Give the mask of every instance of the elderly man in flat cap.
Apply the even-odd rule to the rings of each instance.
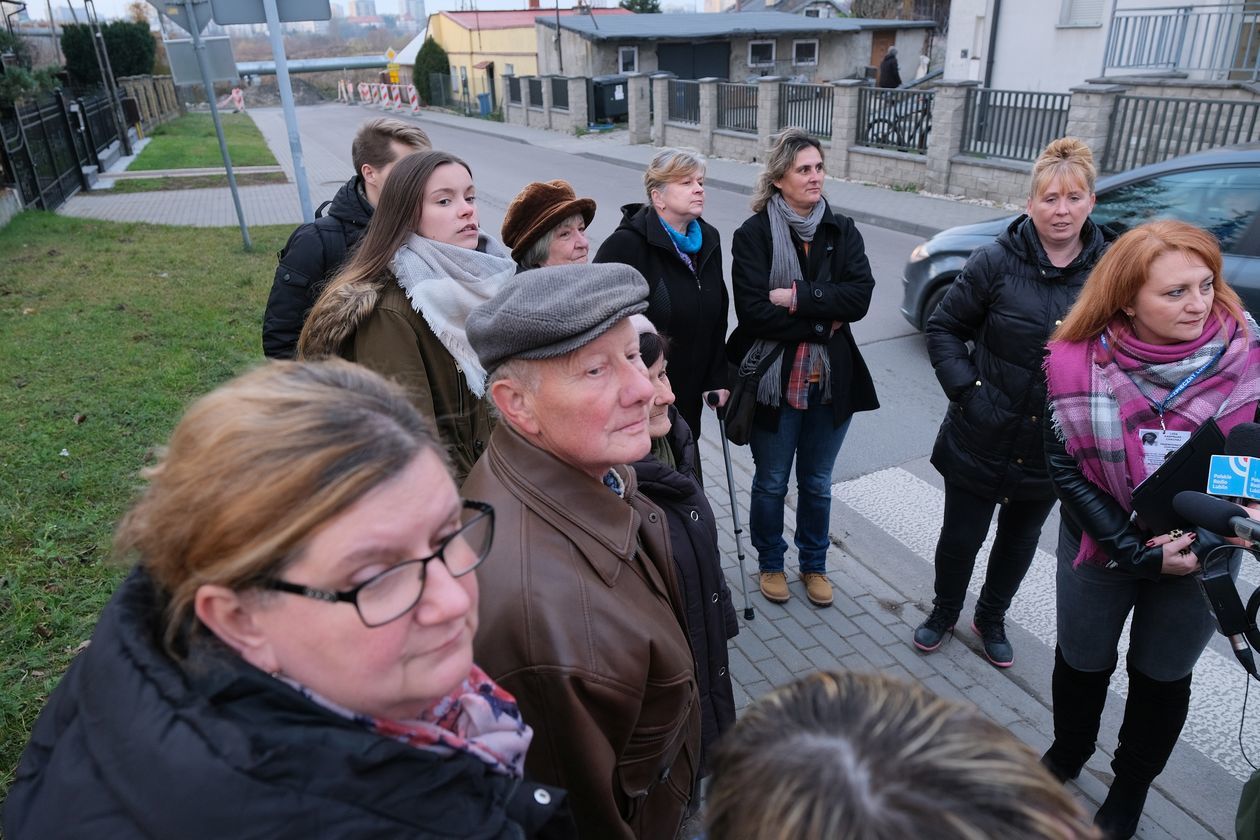
[[[496,510],[496,543],[480,572],[480,628],[475,641],[475,660],[515,696],[535,735],[525,766],[532,779],[567,788],[581,837],[672,840],[680,826],[697,774],[700,731],[696,681],[666,522],[660,510],[638,492],[631,464],[651,448],[646,415],[654,392],[639,356],[639,338],[628,317],[646,309],[647,283],[635,269],[620,264],[549,266],[529,272],[471,313],[466,333],[489,375],[487,392],[502,419],[461,491],[468,497],[489,502]]]

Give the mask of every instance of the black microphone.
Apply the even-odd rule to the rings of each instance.
[[[1221,535],[1233,534],[1254,544],[1260,544],[1260,521],[1251,519],[1242,507],[1219,498],[1195,491],[1181,491],[1174,497],[1173,506],[1177,513],[1195,525]]]
[[[1241,602],[1229,569],[1228,557],[1233,550],[1233,546],[1220,546],[1212,550],[1203,562],[1203,573],[1200,578],[1202,589],[1216,618],[1220,632],[1228,638],[1236,658],[1249,674],[1259,679],[1255,662],[1245,636],[1252,628]],[[1182,491],[1174,497],[1173,506],[1175,511],[1196,526],[1222,535],[1232,532],[1254,544],[1260,541],[1260,522],[1250,519],[1242,507],[1215,497],[1195,491]],[[1215,562],[1213,555],[1224,555],[1223,562]]]
[[[1252,422],[1238,424],[1228,433],[1224,455],[1237,456],[1242,455],[1256,457],[1260,457],[1260,424]]]

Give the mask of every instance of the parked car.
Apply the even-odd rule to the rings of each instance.
[[[1166,218],[1184,220],[1213,232],[1222,244],[1225,279],[1237,290],[1250,312],[1260,320],[1260,142],[1194,153],[1099,179],[1096,185],[1097,204],[1090,218],[1119,232],[1151,219]],[[1016,217],[1010,215],[996,220],[946,229],[914,248],[904,270],[902,315],[921,331],[973,250],[994,240]]]

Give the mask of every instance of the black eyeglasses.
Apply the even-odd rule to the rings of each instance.
[[[488,503],[464,500],[461,515],[461,528],[441,541],[434,553],[428,556],[399,563],[351,589],[342,591],[321,590],[280,580],[267,581],[261,588],[298,595],[331,603],[346,602],[353,604],[366,627],[377,627],[393,621],[411,611],[422,597],[428,563],[441,559],[451,577],[460,577],[476,569],[485,559],[492,545],[494,525],[494,510]]]

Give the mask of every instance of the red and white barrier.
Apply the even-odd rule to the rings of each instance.
[[[414,85],[408,85],[407,88],[410,107],[412,114],[418,114],[420,110],[418,91]]]
[[[390,89],[392,101],[392,106],[393,110],[399,111],[402,109],[401,90],[400,85],[390,85]]]
[[[233,88],[231,94],[232,101],[235,109],[239,112],[245,112],[245,107],[243,93],[240,88]]]
[[[371,91],[368,83],[364,82],[360,82],[358,86],[358,91],[361,104],[370,103],[371,99]]]

